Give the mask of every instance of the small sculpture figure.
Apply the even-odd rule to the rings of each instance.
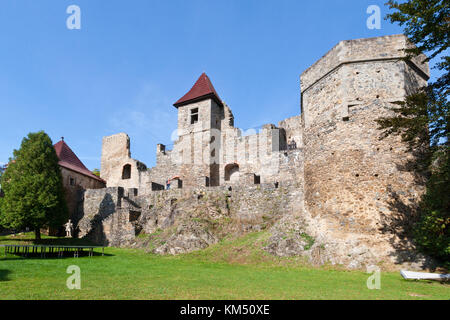
[[[297,149],[297,145],[295,140],[293,138],[288,144],[288,148],[289,150],[293,150]]]
[[[73,225],[70,219],[69,220],[65,225],[66,237],[72,237],[72,231]]]

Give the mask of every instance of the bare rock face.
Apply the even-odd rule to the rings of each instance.
[[[144,197],[143,202],[149,201],[151,209],[143,213],[140,221],[143,231],[150,235],[151,241],[143,241],[141,246],[149,248],[151,252],[159,254],[174,254],[185,253],[206,248],[222,239],[228,235],[238,235],[257,230],[261,230],[267,226],[267,218],[264,210],[258,210],[258,206],[248,202],[239,188],[231,192],[226,188],[220,188],[214,191],[183,192],[177,191],[172,191],[161,194],[158,198],[149,199]],[[256,189],[252,191],[262,197],[264,193]],[[249,207],[255,209],[250,213]],[[267,204],[263,200],[261,204]]]
[[[304,221],[300,218],[294,219],[288,216],[283,216],[270,230],[272,234],[268,241],[270,243],[263,249],[272,254],[280,257],[304,255],[311,249],[315,242],[315,239],[306,233]]]
[[[176,232],[171,235],[167,240],[167,242],[153,250],[154,253],[161,254],[170,254],[174,255],[193,251],[206,248],[209,246],[218,242],[218,238],[211,232],[207,230],[203,224],[196,222],[181,223],[176,229]]]
[[[340,239],[331,238],[317,232],[314,219],[308,219],[306,214],[300,217],[285,216],[276,223],[270,230],[272,235],[269,239],[268,245],[263,249],[272,254],[281,257],[304,256],[314,265],[321,265],[329,263],[335,265],[344,265],[351,269],[361,268],[373,260],[373,256],[368,248],[364,246],[358,246],[357,242],[353,241],[343,241]]]

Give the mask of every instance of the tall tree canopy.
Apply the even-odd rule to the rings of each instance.
[[[404,102],[393,108],[394,116],[382,118],[378,120],[381,129],[385,129],[385,135],[398,134],[409,144],[411,150],[421,150],[422,157],[417,157],[414,168],[424,174],[428,179],[426,193],[420,204],[420,217],[415,229],[415,239],[420,248],[427,253],[445,261],[450,261],[450,163],[449,140],[450,116],[448,99],[450,78],[450,59],[448,50],[450,42],[450,0],[410,0],[401,2],[391,0],[386,4],[394,11],[386,17],[387,19],[404,27],[404,32],[416,46],[406,50],[408,58],[424,53],[428,55],[427,61],[433,62],[438,75],[435,80],[429,83],[428,87],[422,88],[406,98]]]
[[[14,229],[22,229],[28,227],[36,232],[36,239],[40,239],[40,228],[47,227],[59,227],[68,219],[68,211],[64,196],[61,173],[58,164],[58,159],[51,140],[45,132],[41,131],[36,133],[31,133],[23,140],[19,150],[15,150],[8,166],[1,178],[1,183],[4,195],[0,200],[0,224],[6,227]]]
[[[404,33],[417,46],[406,49],[409,58],[424,53],[428,55],[427,61],[436,63],[433,68],[440,74],[435,81],[429,83],[428,88],[423,88],[407,99],[406,103],[396,110],[397,116],[393,118],[388,118],[381,122],[383,128],[388,128],[390,133],[401,133],[408,142],[418,145],[429,142],[433,146],[449,143],[449,104],[448,99],[450,80],[450,58],[448,50],[450,43],[450,0],[412,0],[400,2],[391,0],[386,4],[395,12],[388,14],[387,19],[404,27]],[[428,126],[429,130],[426,135],[422,134],[423,128]],[[426,136],[427,141],[423,140]]]
[[[445,72],[435,83],[429,84],[448,94],[449,84],[449,78],[450,58],[445,50],[448,50],[450,41],[450,0],[412,0],[400,2],[389,0],[387,4],[390,8],[396,10],[392,13],[387,15],[387,19],[394,23],[399,23],[400,26],[404,26],[404,32],[408,37],[416,46],[416,48],[411,48],[406,51],[411,55],[418,55],[422,53],[427,53],[429,61],[437,58],[441,59],[437,63],[436,67]]]

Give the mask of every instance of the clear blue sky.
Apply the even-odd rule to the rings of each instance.
[[[154,166],[156,143],[172,144],[170,137],[177,124],[177,113],[172,104],[188,91],[203,71],[208,74],[220,96],[233,110],[238,127],[246,129],[281,120],[300,113],[299,75],[341,40],[396,34],[403,30],[383,19],[381,30],[370,30],[366,27],[367,7],[373,4],[381,6],[383,18],[387,12],[386,0],[263,0],[60,0],[2,0],[0,6],[0,115],[0,163],[5,163],[29,132],[45,130],[56,144],[61,135],[89,169],[100,168],[101,137],[124,131],[130,135],[132,156],[150,166]],[[68,30],[66,26],[66,7],[76,3],[81,9],[81,30]]]

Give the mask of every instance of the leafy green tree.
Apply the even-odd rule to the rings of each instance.
[[[425,88],[421,88],[393,108],[394,113],[393,117],[386,117],[378,120],[380,128],[385,130],[385,136],[393,134],[400,135],[403,141],[407,142],[411,150],[418,151],[419,156],[415,160],[414,169],[427,178],[427,191],[420,204],[420,217],[415,229],[415,238],[418,245],[424,252],[446,261],[450,261],[450,169],[449,140],[450,114],[449,110],[450,58],[448,54],[448,50],[450,43],[450,0],[411,0],[400,2],[391,0],[386,4],[395,11],[388,15],[387,19],[404,27],[404,32],[416,46],[405,50],[409,59],[424,53],[428,55],[427,61],[435,61],[434,69],[438,71],[439,76]]]
[[[0,224],[6,227],[18,230],[28,227],[35,231],[36,239],[40,239],[40,228],[49,227],[58,228],[68,219],[68,211],[64,196],[61,173],[58,164],[58,159],[51,140],[45,132],[41,131],[36,133],[30,133],[22,142],[20,149],[13,152],[13,157],[1,178],[1,183],[4,195],[0,203]]]
[[[0,182],[1,182],[1,178],[3,173],[4,173],[5,169],[6,168],[1,165],[0,166]],[[1,195],[1,183],[0,184],[0,197]]]
[[[0,217],[1,215],[1,202],[4,195],[3,192],[1,185],[1,181],[3,173],[4,173],[5,167],[4,168],[1,164],[0,167]],[[0,231],[2,231],[2,226],[0,222]],[[0,221],[1,223],[1,219]]]
[[[91,172],[98,177],[100,177],[100,170],[96,168]]]

